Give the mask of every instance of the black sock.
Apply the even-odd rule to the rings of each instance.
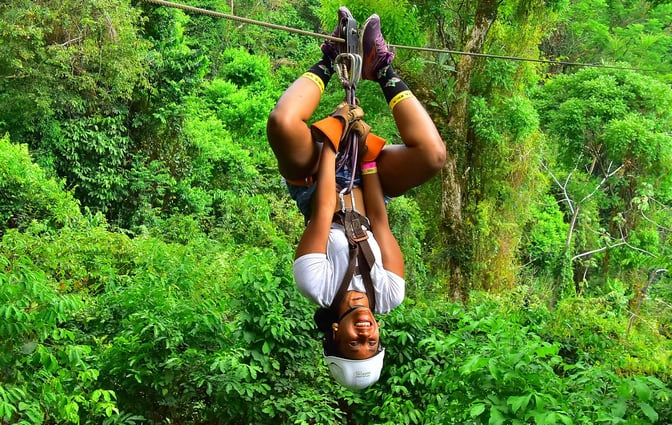
[[[388,103],[398,95],[403,92],[410,91],[409,87],[405,83],[395,72],[391,65],[389,65],[379,70],[378,75],[380,76],[377,81],[379,83],[385,98]]]
[[[317,76],[322,83],[321,90],[323,91],[326,86],[331,78],[334,72],[331,59],[325,55],[306,72]],[[310,76],[307,77],[312,79]],[[315,82],[319,85],[317,81]]]

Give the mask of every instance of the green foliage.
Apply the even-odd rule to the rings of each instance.
[[[644,322],[638,328],[627,331],[629,327],[627,317],[631,303],[623,284],[617,281],[609,281],[609,290],[602,294],[595,295],[588,299],[570,298],[559,303],[557,311],[554,311],[554,320],[548,322],[545,332],[562,345],[563,354],[569,362],[584,361],[589,364],[604,364],[620,374],[649,376],[669,383],[671,364],[669,360],[672,353],[669,341],[665,339],[665,335],[656,330],[652,333],[650,326],[658,326],[655,320]]]
[[[639,173],[668,174],[662,159],[667,160],[670,154],[669,128],[670,110],[660,106],[672,102],[672,90],[653,79],[635,73],[621,72],[611,72],[593,69],[587,69],[573,75],[561,76],[546,84],[536,92],[536,105],[543,119],[543,127],[555,135],[561,146],[560,155],[568,168],[577,163],[577,154],[583,153],[585,163],[597,156],[605,163],[623,164],[627,161],[634,162],[630,165]]]
[[[209,102],[209,106],[225,127],[235,135],[239,145],[248,149],[252,152],[255,158],[259,158],[268,147],[265,139],[266,121],[269,112],[273,107],[279,95],[278,87],[272,79],[269,58],[265,56],[254,56],[241,49],[228,49],[222,55],[224,64],[220,70],[218,77],[204,85],[204,94]]]
[[[421,216],[419,207],[414,200],[406,197],[400,197],[395,199],[388,204],[388,212],[391,228],[404,254],[406,289],[408,295],[425,293],[434,289],[440,289],[428,287],[431,282],[427,279],[428,271],[424,262],[426,246],[422,243],[426,236],[426,226]]]
[[[536,201],[545,189],[545,183],[539,168],[542,152],[538,147],[545,145],[545,140],[539,133],[538,117],[529,100],[521,96],[505,98],[493,95],[490,99],[473,96],[468,104],[474,136],[473,143],[466,147],[471,165],[468,176],[469,193],[466,203],[465,212],[469,217],[470,242],[473,247],[474,256],[471,271],[477,279],[481,289],[512,286],[518,271],[511,267],[517,260],[524,229],[534,218]]]
[[[124,115],[114,117],[103,117],[97,116],[50,122],[39,144],[39,149],[44,152],[40,160],[43,164],[49,164],[58,175],[65,178],[69,186],[74,188],[75,195],[83,205],[87,205],[93,210],[105,213],[115,204],[119,203],[126,196],[129,183],[128,174],[126,170],[131,141],[125,134],[127,130],[124,123]]]
[[[436,106],[437,122],[456,170],[455,183],[460,185],[462,198],[459,224],[464,226],[450,236],[450,262],[443,258],[434,266],[445,269],[449,263],[453,273],[465,275],[471,288],[495,290],[515,285],[519,271],[520,243],[525,226],[534,218],[533,206],[545,189],[545,180],[539,168],[545,139],[539,128],[539,117],[526,92],[529,85],[536,83],[538,77],[534,67],[523,62],[470,58],[461,55],[439,56],[432,55],[419,84],[438,98],[426,103]],[[527,57],[535,56],[544,31],[554,24],[557,15],[548,2],[518,1],[492,3],[477,2],[456,6],[444,2],[422,1],[422,17],[427,28],[436,28],[431,45],[448,47],[456,50]],[[474,21],[485,8],[496,12],[497,19],[492,24],[482,15],[480,26]],[[459,103],[464,100],[469,109],[463,114]],[[458,62],[466,66],[457,74]],[[452,207],[441,205],[443,211]],[[461,279],[453,279],[451,286]],[[444,185],[441,190],[450,190]]]
[[[147,89],[147,63],[150,41],[139,37],[141,19],[138,11],[130,7],[129,2],[18,2],[2,6],[3,32],[3,58],[15,58],[10,64],[3,60],[1,81],[0,124],[10,133],[13,140],[29,144],[38,163],[63,178],[82,204],[98,212],[105,212],[110,220],[126,225],[151,214],[136,213],[132,208],[153,210],[162,199],[149,199],[148,191],[162,184],[152,175],[146,180],[137,180],[148,175],[139,168],[152,167],[152,161],[138,156],[138,151],[155,152],[145,147],[139,148],[132,139],[139,132],[131,127],[142,125],[142,118],[135,116],[129,104],[132,98]]]
[[[672,8],[669,3],[656,1],[636,2],[625,1],[609,2],[598,0],[568,2],[562,11],[561,24],[545,44],[544,50],[554,56],[571,61],[579,60],[585,63],[605,62],[610,63],[620,63],[646,70],[656,70],[662,81],[669,82],[671,77],[670,68],[669,50],[672,40],[669,33],[662,30],[672,17]]]
[[[384,380],[359,404],[358,423],[463,423],[556,423],[589,424],[602,422],[623,423],[664,423],[672,413],[668,405],[671,393],[669,385],[655,377],[629,377],[615,373],[606,363],[619,360],[622,353],[615,351],[598,361],[569,353],[565,340],[548,333],[547,328],[566,329],[567,320],[575,324],[581,323],[570,308],[550,312],[531,293],[522,288],[498,298],[474,294],[472,308],[465,308],[438,300],[428,306],[412,305],[408,302],[384,319],[384,340],[388,344]],[[588,333],[575,335],[584,349],[608,341],[601,331],[614,327],[606,321],[593,325],[593,334]],[[586,312],[591,306],[585,303]]]
[[[652,78],[629,72],[608,72],[592,69],[557,78],[540,88],[534,95],[541,118],[542,125],[552,136],[550,141],[557,148],[559,164],[551,172],[555,177],[557,199],[564,206],[569,222],[574,215],[577,220],[572,232],[572,253],[583,270],[581,278],[585,280],[588,271],[598,271],[603,276],[608,276],[616,270],[638,270],[640,275],[646,273],[645,267],[660,267],[660,263],[665,257],[658,250],[656,241],[666,239],[670,230],[644,218],[638,207],[640,192],[666,203],[669,198],[669,166],[672,153],[672,141],[669,124],[670,111],[659,105],[672,101],[672,91]],[[655,216],[661,223],[669,221],[669,208],[663,207]],[[611,246],[622,246],[604,253]],[[592,250],[598,255],[588,255]]]
[[[92,348],[83,341],[81,329],[73,325],[80,317],[85,301],[81,294],[64,292],[59,287],[63,285],[55,276],[47,273],[24,252],[37,241],[33,238],[13,232],[6,234],[0,247],[0,315],[3,319],[0,329],[0,382],[0,420],[9,423],[40,423],[44,421],[64,423],[79,423],[82,417],[103,419],[118,413],[115,403],[116,397],[114,391],[99,384],[98,379],[100,374]]]
[[[382,339],[387,351],[383,375],[377,386],[356,395],[336,386],[328,377],[311,319],[314,307],[295,290],[291,276],[291,246],[276,239],[271,249],[227,246],[194,235],[187,244],[167,243],[151,237],[128,238],[94,226],[85,231],[64,231],[50,237],[9,232],[0,246],[4,265],[0,293],[3,298],[2,351],[2,406],[7,421],[18,422],[21,418],[88,423],[157,423],[168,420],[189,423],[341,423],[347,417],[355,423],[471,423],[536,422],[596,423],[602,420],[660,424],[671,418],[669,372],[661,369],[654,375],[630,375],[637,364],[634,357],[660,351],[666,342],[650,340],[647,351],[636,352],[623,338],[624,323],[610,304],[624,306],[624,298],[605,298],[600,306],[579,299],[550,312],[530,291],[511,292],[507,297],[475,296],[471,308],[436,299],[425,305],[410,299],[382,319]]]
[[[253,184],[259,177],[251,157],[251,149],[238,141],[234,141],[234,134],[224,126],[222,121],[207,110],[207,104],[194,99],[189,105],[199,112],[192,115],[185,121],[185,135],[191,143],[190,151],[190,164],[192,168],[189,174],[184,176],[184,181],[193,187],[198,187],[204,190],[235,190],[241,193],[251,192],[254,188]],[[218,97],[218,102],[225,102],[226,96]],[[218,80],[212,85],[222,81]]]
[[[294,247],[303,229],[302,218],[285,192],[265,137],[266,117],[285,87],[320,57],[317,39],[138,2],[130,2],[20,1],[0,4],[0,132],[0,146],[0,423],[181,424],[327,424],[670,423],[671,316],[669,274],[662,273],[643,291],[649,270],[670,269],[670,88],[638,75],[587,71],[545,82],[531,103],[526,92],[535,82],[535,68],[518,63],[477,59],[469,105],[469,143],[455,148],[467,187],[465,217],[474,251],[472,286],[499,290],[497,296],[474,292],[469,306],[445,301],[435,265],[458,253],[459,247],[438,245],[439,178],[389,204],[390,219],[406,258],[408,287],[406,303],[381,319],[386,356],[381,381],[359,394],[342,389],[329,376],[312,318],[314,308],[294,287],[291,269]],[[346,2],[360,22],[378,12],[386,39],[394,44],[459,48],[472,25],[474,4],[454,5],[438,1],[404,2]],[[567,6],[587,16],[580,45],[627,54],[623,40],[649,64],[665,50],[669,5],[578,3]],[[534,55],[545,27],[554,24],[561,3],[509,2],[503,2],[484,48],[492,53]],[[399,49],[395,67],[432,111],[445,134],[454,93],[454,58]],[[335,26],[336,2],[230,2],[207,0],[188,4],[330,35]],[[398,144],[399,135],[377,83],[366,81],[358,89],[358,96],[376,133]],[[608,191],[594,191],[604,175],[575,169],[577,151],[601,161],[628,164],[627,172],[608,180]],[[580,213],[569,254],[564,244],[569,233],[565,194],[579,202]],[[344,94],[336,81],[329,86],[314,119],[329,114]],[[629,243],[569,262],[571,255],[609,243],[622,227]],[[545,304],[558,281],[580,290],[582,297],[564,297],[550,310]],[[547,188],[554,177],[540,173],[541,159],[565,187]],[[582,268],[609,271],[572,283],[571,275],[584,276]],[[77,208],[105,212],[110,228],[101,214],[81,216]],[[609,27],[631,16],[635,24]]]
[[[338,7],[344,5],[348,7],[358,24],[362,25],[368,17],[375,13],[379,15],[381,20],[381,30],[387,42],[393,44],[412,46],[423,46],[426,38],[418,21],[418,9],[411,4],[405,1],[380,0],[376,1],[366,0],[353,0],[342,2],[330,0],[321,2],[321,6],[318,11],[319,16],[325,27],[325,33],[330,34],[336,25]],[[399,51],[399,55],[406,56],[407,52]]]
[[[217,202],[217,225],[223,233],[219,236],[225,239],[231,238],[233,242],[242,244],[246,243],[255,246],[266,246],[278,237],[279,233],[271,219],[273,215],[271,203],[261,195],[242,197],[231,191],[222,191]]]
[[[200,41],[204,41],[211,52],[215,52],[212,59],[214,73],[220,68],[220,52],[227,48],[242,48],[253,54],[269,55],[277,65],[286,65],[301,64],[302,68],[310,65],[306,62],[314,61],[314,55],[320,42],[314,38],[295,34],[286,31],[271,29],[251,24],[241,24],[235,21],[208,17],[193,16],[188,31]],[[194,6],[202,7],[251,19],[308,31],[322,32],[314,12],[315,8],[314,2],[303,0],[287,2],[239,2],[234,5],[221,0],[214,0],[203,2],[188,1]]]
[[[1,35],[4,42],[0,46],[0,107],[0,121],[5,124],[0,131],[9,131],[15,139],[32,144],[39,139],[40,123],[53,117],[60,119],[74,118],[91,113],[106,116],[116,115],[124,102],[131,98],[135,88],[144,84],[145,78],[143,67],[148,44],[137,35],[141,15],[126,1],[48,1],[42,2],[20,1],[3,4],[0,8]]]
[[[550,277],[562,275],[560,268],[563,263],[564,254],[566,250],[565,241],[568,234],[568,225],[564,220],[564,216],[557,203],[551,196],[545,196],[534,208],[532,213],[534,217],[529,224],[523,235],[523,242],[520,251],[525,254],[524,263],[537,269],[536,274]]]
[[[198,418],[205,414],[204,407],[193,400],[207,398],[212,390],[206,383],[212,362],[219,356],[218,351],[231,343],[231,333],[226,324],[229,299],[225,282],[228,275],[222,259],[208,252],[207,244],[189,245],[167,245],[149,237],[136,241],[131,252],[133,262],[127,275],[119,273],[108,284],[106,290],[88,309],[87,328],[99,345],[101,374],[109,385],[117,389],[120,408],[136,416],[148,418],[159,416],[165,419],[187,417]],[[145,394],[141,399],[136,394]]]
[[[48,177],[44,171],[34,164],[26,146],[11,144],[7,135],[0,139],[0,237],[9,228],[24,230],[36,222],[47,228],[54,229],[77,222],[81,217],[78,204],[71,194],[62,192],[62,183]]]

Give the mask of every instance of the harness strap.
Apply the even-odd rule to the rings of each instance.
[[[348,289],[350,281],[354,275],[356,259],[358,254],[356,249],[351,248],[349,251],[348,267],[342,281],[338,291],[332,302],[332,306],[338,306],[344,297]]]
[[[370,226],[367,218],[355,211],[349,210],[335,212],[333,220],[337,223],[343,225],[347,237],[349,242],[349,254],[348,267],[342,281],[338,291],[331,305],[338,305],[342,300],[354,275],[357,264],[364,283],[366,293],[369,299],[370,310],[375,311],[376,302],[375,291],[370,273],[375,261],[375,257],[368,242],[368,235],[366,231]]]
[[[375,311],[376,303],[375,291],[372,280],[370,272],[371,272],[371,267],[367,267],[368,263],[365,267],[360,268],[361,274],[364,284],[366,293],[369,298],[369,303],[371,311]],[[373,265],[373,254],[367,241],[364,241],[358,245],[359,257],[359,264],[366,263],[369,261],[368,257],[365,253],[365,246],[371,256],[371,265]]]

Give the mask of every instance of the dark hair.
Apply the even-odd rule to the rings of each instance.
[[[335,311],[329,308],[320,307],[316,311],[313,317],[318,329],[322,334],[322,343],[325,354],[329,356],[337,356],[342,357],[340,351],[337,347],[333,337],[332,324],[339,322],[339,316]]]

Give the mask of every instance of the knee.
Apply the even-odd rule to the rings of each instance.
[[[431,142],[426,145],[427,147],[425,151],[427,165],[432,171],[437,172],[441,170],[445,164],[446,160],[446,147],[443,141],[440,136],[436,135],[436,136],[432,138]]]
[[[275,108],[277,109],[272,110],[267,119],[266,130],[268,140],[271,146],[275,148],[277,146],[285,146],[289,143],[296,143],[297,138],[306,127],[306,124],[298,117],[294,114]]]
[[[280,137],[288,132],[292,125],[291,120],[288,115],[283,113],[277,109],[273,109],[269,115],[267,122],[267,134],[270,141]]]

